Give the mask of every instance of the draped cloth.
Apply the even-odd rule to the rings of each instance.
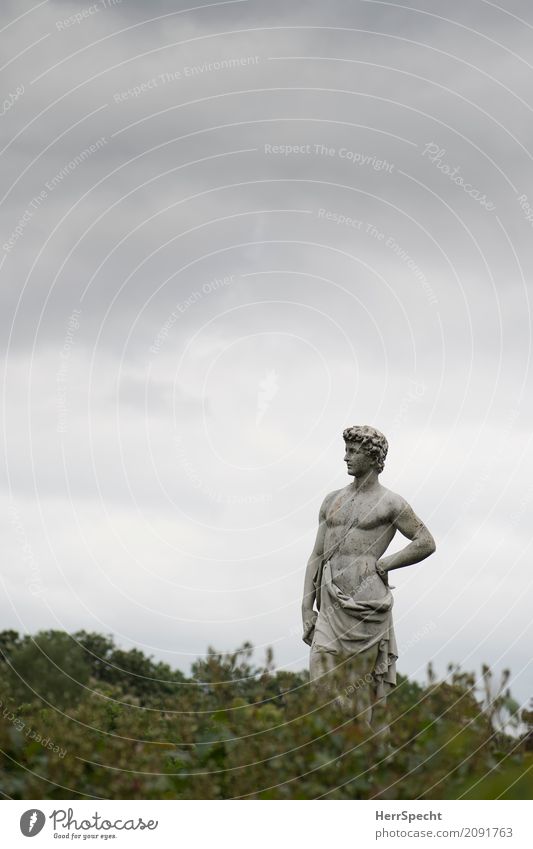
[[[330,560],[323,564],[318,578],[320,591],[317,595],[319,610],[314,632],[311,650],[331,653],[338,657],[339,662],[356,655],[360,655],[377,647],[377,656],[371,673],[375,698],[383,698],[396,683],[396,663],[398,652],[392,618],[393,597],[391,591],[375,570],[365,566],[361,572],[355,562],[355,570],[346,570],[333,578]]]

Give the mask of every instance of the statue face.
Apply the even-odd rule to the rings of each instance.
[[[346,449],[344,459],[347,465],[347,471],[348,475],[359,477],[363,476],[376,467],[375,463],[368,453],[363,450],[361,442],[357,441],[350,441],[345,443]]]

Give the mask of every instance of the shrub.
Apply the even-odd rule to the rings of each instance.
[[[446,681],[437,681],[432,674],[425,686],[402,677],[389,700],[390,739],[377,738],[331,704],[324,704],[310,687],[307,672],[275,671],[271,653],[263,665],[255,666],[250,643],[227,655],[211,650],[193,665],[190,677],[161,666],[169,682],[157,684],[158,665],[137,650],[120,654],[111,639],[79,632],[76,640],[60,632],[46,632],[32,638],[0,638],[11,663],[42,697],[21,705],[10,663],[0,663],[0,747],[3,751],[3,792],[15,799],[51,798],[194,799],[254,798],[259,799],[397,799],[530,798],[533,792],[533,753],[531,749],[531,712],[522,712],[522,725],[511,727],[513,703],[506,687],[487,689],[490,675],[484,668],[479,698],[475,676],[452,667]],[[71,683],[85,680],[91,674],[88,690]],[[52,705],[43,709],[42,696]],[[89,645],[94,656],[87,660]]]

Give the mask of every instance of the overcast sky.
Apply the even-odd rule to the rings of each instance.
[[[343,462],[342,429],[351,424],[372,424],[389,436],[390,450],[382,482],[405,497],[433,532],[439,548],[433,558],[393,574],[400,671],[422,679],[430,659],[442,674],[450,661],[479,672],[482,661],[513,672],[513,690],[523,702],[531,696],[532,477],[529,284],[533,268],[532,8],[525,0],[419,3],[255,0],[215,3],[98,0],[94,3],[3,1],[2,6],[2,70],[0,251],[4,445],[0,494],[3,552],[0,628],[97,630],[184,669],[210,645],[229,650],[250,639],[261,657],[270,645],[280,667],[306,667],[308,650],[299,637],[302,579],[323,496],[349,482]]]

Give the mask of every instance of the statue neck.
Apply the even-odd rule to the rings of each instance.
[[[375,470],[371,470],[365,475],[361,477],[354,477],[353,483],[353,487],[357,492],[361,492],[372,489],[377,485],[378,481],[379,473]]]

